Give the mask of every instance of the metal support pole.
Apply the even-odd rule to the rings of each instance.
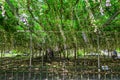
[[[99,35],[97,35],[97,40],[98,52],[98,72],[100,72],[100,59],[99,48]]]
[[[29,66],[29,72],[30,70],[29,75],[29,79],[31,80],[31,73],[32,61],[32,54],[33,56],[32,52],[33,54],[32,48],[33,44],[32,43],[32,33],[29,29],[30,39],[30,56],[29,61],[30,59]]]
[[[29,65],[31,68],[32,64],[32,51],[33,53],[32,48],[33,44],[32,43],[32,34],[30,30],[30,61]]]
[[[97,44],[98,52],[97,50],[98,54],[98,72],[100,72],[100,52],[99,54],[100,50],[99,52],[100,47],[99,49],[100,46],[99,41],[99,32],[97,35]],[[98,73],[98,80],[100,80],[101,75]]]

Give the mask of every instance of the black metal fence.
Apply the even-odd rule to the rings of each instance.
[[[75,72],[71,71],[72,72],[68,71],[68,72],[63,69],[64,70],[61,70],[55,71],[55,68],[52,69],[54,70],[49,70],[49,67],[44,66],[43,68],[37,67],[33,67],[29,68],[31,67],[28,68],[31,69],[32,70],[27,70],[25,67],[17,70],[0,70],[0,80],[118,80],[120,79],[120,75],[119,71],[118,73],[114,72],[116,73],[112,72],[108,71],[109,72],[99,72],[101,73],[95,72],[87,72],[83,69],[80,69],[83,71],[78,72],[80,71],[73,71]],[[17,67],[12,68],[15,69],[17,69]]]

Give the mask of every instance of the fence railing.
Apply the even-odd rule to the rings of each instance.
[[[15,67],[9,70],[0,70],[0,80],[71,80],[69,79],[78,80],[92,80],[96,79],[97,80],[119,80],[120,78],[120,72],[115,72],[115,73],[110,71],[106,71],[98,73],[96,72],[88,72],[84,69],[81,69],[81,71],[75,71],[77,70],[73,71],[66,71],[65,68],[63,70],[59,70],[59,69],[56,71],[54,70],[58,68],[54,68],[56,67],[51,68],[48,66],[45,66],[41,67],[20,67],[22,68]],[[70,69],[72,70],[72,68]]]

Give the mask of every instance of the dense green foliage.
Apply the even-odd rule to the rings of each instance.
[[[4,0],[0,1],[0,27],[1,33],[3,33],[4,34],[3,41],[6,41],[6,37],[8,41],[11,45],[13,38],[12,38],[14,35],[14,40],[19,44],[23,46],[25,46],[29,44],[24,44],[24,42],[29,41],[29,33],[26,31],[30,30],[32,33],[33,39],[33,43],[36,44],[46,43],[47,46],[54,47],[57,45],[60,45],[65,47],[66,45],[71,47],[80,46],[85,47],[86,42],[91,43],[95,48],[97,43],[96,41],[94,44],[94,39],[96,35],[97,32],[105,33],[107,33],[103,31],[110,31],[106,34],[109,38],[109,36],[114,37],[113,35],[108,33],[115,32],[119,32],[120,30],[119,26],[120,24],[120,1],[118,0],[110,0],[112,1],[106,0],[57,0]],[[101,45],[105,43],[103,39]],[[18,32],[19,29],[19,31],[23,30],[25,32]],[[116,38],[117,42],[120,39]],[[22,42],[18,41],[22,39]],[[118,42],[114,44],[119,44],[119,42]],[[93,37],[91,40],[91,36]]]

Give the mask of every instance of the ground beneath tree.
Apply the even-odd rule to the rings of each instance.
[[[77,60],[70,58],[72,59],[65,59],[61,58],[63,59],[56,58],[52,60],[43,60],[43,61],[42,63],[42,58],[38,57],[40,58],[34,58],[32,61],[32,66],[29,66],[29,62],[30,62],[28,58],[2,58],[1,61],[0,70],[13,70],[18,71],[16,70],[27,71],[35,71],[33,72],[42,71],[40,70],[44,71],[53,72],[53,71],[57,73],[57,72],[62,73],[62,72],[69,73],[77,72],[81,73],[85,72],[83,73],[94,73],[92,72],[97,73],[98,71],[98,62],[97,58],[85,58],[75,59]],[[120,59],[112,60],[114,59],[108,58],[100,58],[100,65],[103,66],[108,66],[109,70],[108,71],[102,70],[101,66],[100,68],[102,73],[103,71],[103,73],[106,72],[119,73],[120,72],[120,68],[117,66],[120,66]]]

